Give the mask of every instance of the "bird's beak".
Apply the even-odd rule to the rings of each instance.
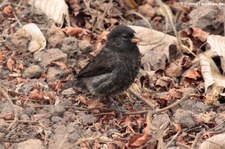
[[[141,42],[142,40],[136,36],[135,36],[130,40],[134,43],[137,44]]]

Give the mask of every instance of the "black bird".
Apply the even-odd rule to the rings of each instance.
[[[105,96],[115,95],[127,89],[134,81],[138,73],[141,63],[141,55],[138,48],[136,44],[140,39],[135,36],[135,31],[128,26],[120,25],[113,29],[108,35],[106,44],[101,50],[97,56],[92,59],[77,75],[76,80],[70,81],[65,84],[63,88],[68,88],[73,86],[77,86],[83,89],[87,89],[90,93],[94,95]]]

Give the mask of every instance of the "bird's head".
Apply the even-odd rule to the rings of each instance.
[[[136,46],[137,43],[141,41],[140,39],[135,36],[135,31],[129,27],[128,26],[120,25],[119,25],[110,32],[107,39],[107,45],[109,46],[116,47],[122,50],[131,49],[132,49],[132,47]]]

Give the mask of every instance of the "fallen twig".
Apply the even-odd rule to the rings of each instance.
[[[129,87],[129,91],[139,99],[143,101],[148,105],[152,108],[150,109],[154,109],[155,107],[155,105],[153,104],[148,100],[143,97],[137,92],[130,88]]]
[[[7,89],[2,89],[5,87],[1,86],[0,87],[0,93],[6,98],[9,103],[11,109],[13,110],[14,114],[14,119],[10,125],[8,126],[7,130],[10,130],[14,125],[15,124],[17,123],[18,119],[18,113],[15,107],[14,106],[14,105],[11,99],[6,91],[5,90]]]

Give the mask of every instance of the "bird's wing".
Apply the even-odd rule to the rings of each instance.
[[[107,49],[102,49],[102,51],[90,62],[78,73],[76,77],[79,78],[84,78],[97,76],[103,74],[109,73],[113,71],[114,66],[113,65],[113,56],[110,51],[106,50]],[[105,46],[104,48],[106,48]]]

